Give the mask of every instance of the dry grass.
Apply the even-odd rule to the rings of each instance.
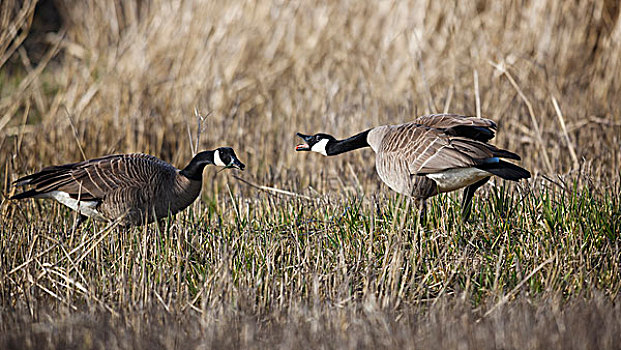
[[[294,312],[273,312],[262,317],[246,314],[244,309],[221,311],[209,310],[200,316],[196,314],[171,314],[162,308],[129,312],[117,318],[103,312],[69,312],[60,316],[41,312],[42,320],[33,323],[28,319],[16,322],[21,328],[15,333],[3,335],[3,344],[6,349],[77,348],[115,349],[194,348],[274,348],[278,346],[285,349],[316,348],[382,349],[389,348],[450,349],[460,348],[487,349],[611,349],[618,348],[621,312],[618,304],[611,309],[609,301],[598,296],[588,302],[577,300],[561,303],[556,300],[547,300],[541,304],[522,301],[514,302],[491,317],[480,319],[468,306],[458,301],[449,301],[443,297],[432,309],[416,308],[399,315],[383,310],[369,300],[361,309],[331,307],[324,304],[317,307],[293,305]]]
[[[20,44],[30,25],[33,3],[3,1],[0,38],[0,74],[0,156],[2,188],[0,238],[0,344],[6,347],[45,348],[321,347],[326,348],[392,347],[445,348],[614,348],[621,340],[620,300],[621,162],[621,25],[616,1],[367,2],[116,1],[80,2],[57,0],[65,24],[61,32],[47,35],[47,52],[34,63]],[[381,185],[372,166],[373,154],[369,149],[333,158],[294,153],[294,133],[326,131],[342,138],[374,125],[407,121],[416,115],[447,111],[490,116],[501,124],[495,143],[521,154],[535,177],[520,185],[496,182],[483,188],[475,200],[475,224],[459,224],[457,194],[433,199],[428,226],[420,228],[407,202]],[[206,171],[203,199],[162,227],[125,230],[94,223],[72,233],[73,214],[53,202],[7,202],[10,180],[46,165],[70,162],[116,152],[147,152],[180,166],[189,160],[200,128],[200,149],[231,145],[248,167],[244,173]],[[232,175],[263,186],[284,189],[311,199],[258,190]],[[207,116],[198,124],[194,111]]]

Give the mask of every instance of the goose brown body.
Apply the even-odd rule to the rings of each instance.
[[[444,187],[428,175],[440,173],[452,169],[467,169],[482,164],[486,159],[501,158],[520,159],[515,153],[499,149],[485,142],[494,136],[496,125],[493,121],[483,118],[441,114],[420,117],[413,122],[396,125],[379,126],[369,131],[366,141],[376,154],[376,168],[379,176],[389,187],[399,193],[419,198],[426,198],[442,192],[448,192],[461,187],[457,185]],[[483,171],[473,174],[471,184],[489,175]],[[468,134],[457,130],[463,127],[478,128]]]
[[[137,153],[112,155],[76,163],[47,167],[36,173],[16,180],[16,186],[30,185],[31,189],[14,196],[10,199],[35,198],[53,198],[77,211],[82,215],[102,220],[119,220],[120,224],[128,226],[147,224],[153,221],[181,211],[194,202],[200,193],[202,185],[201,173],[205,164],[214,164],[213,155],[196,168],[194,176],[186,176],[183,171],[151,155]],[[232,163],[237,162],[242,170],[244,166],[233,154]],[[214,151],[205,151],[196,156],[190,164],[194,163],[199,155]]]
[[[424,210],[424,200],[441,192],[448,192],[465,187],[463,207],[465,216],[469,214],[469,206],[474,191],[494,175],[513,181],[530,177],[530,172],[516,165],[501,160],[501,158],[520,160],[519,156],[512,152],[498,148],[487,142],[495,136],[496,124],[491,120],[484,118],[464,116],[455,114],[433,114],[419,117],[413,121],[404,124],[379,126],[365,131],[344,140],[337,140],[328,134],[318,134],[310,136],[299,134],[308,144],[297,145],[296,151],[313,151],[329,156],[338,154],[360,148],[370,146],[376,153],[376,169],[380,179],[396,192],[413,197],[421,202]]]

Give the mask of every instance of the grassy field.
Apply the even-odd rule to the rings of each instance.
[[[0,20],[0,349],[71,348],[75,349],[232,348],[618,349],[621,343],[621,27],[617,1],[509,1],[443,2],[426,0],[397,2],[351,1],[175,1],[165,0],[80,2],[55,0],[62,25],[59,30],[41,35],[33,1],[2,1]],[[447,112],[488,116],[500,124],[494,144],[518,153],[534,177],[518,184],[494,180],[476,192],[471,223],[459,219],[459,192],[431,199],[428,222],[421,226],[410,201],[390,191],[377,177],[370,148],[331,158],[294,152],[295,132],[327,132],[343,138],[375,125],[406,122],[420,114]],[[125,230],[96,221],[72,231],[75,213],[52,201],[9,201],[12,180],[48,165],[72,162],[112,153],[147,152],[181,167],[199,150],[231,145],[247,167],[245,172],[207,169],[201,199],[165,224]]]

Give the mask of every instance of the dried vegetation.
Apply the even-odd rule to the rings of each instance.
[[[621,23],[617,1],[374,1],[83,1],[53,0],[61,27],[46,34],[35,31],[44,2],[3,0],[0,7],[0,152],[2,200],[0,207],[0,348],[302,348],[549,348],[612,349],[621,345],[621,254],[620,250],[621,212]],[[474,223],[460,224],[457,193],[432,200],[428,225],[419,227],[407,201],[390,192],[377,178],[370,149],[332,158],[294,153],[294,133],[324,131],[343,137],[377,124],[406,122],[416,115],[446,111],[489,116],[500,123],[495,143],[523,155],[522,164],[534,173],[530,182],[517,185],[497,181],[480,189],[474,203]],[[50,164],[64,163],[116,152],[147,152],[181,167],[196,148],[202,149],[229,145],[248,166],[244,173],[206,171],[203,196],[197,203],[162,227],[123,230],[97,223],[72,232],[73,213],[52,202],[9,202],[12,179]]]

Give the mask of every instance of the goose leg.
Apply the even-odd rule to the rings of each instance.
[[[162,218],[157,219],[157,230],[161,233],[165,232],[166,228],[166,217],[162,217]]]
[[[427,206],[426,199],[424,198],[417,198],[416,201],[417,206],[419,210],[419,221],[421,224],[425,224],[427,220]]]
[[[491,177],[487,177],[477,182],[466,187],[463,194],[462,205],[462,220],[467,221],[469,217],[471,210],[472,199],[475,191],[480,187],[486,183]]]
[[[88,218],[87,216],[80,214],[78,214],[78,217],[75,223],[72,227],[71,231],[74,232],[80,227],[82,223],[86,221]]]

